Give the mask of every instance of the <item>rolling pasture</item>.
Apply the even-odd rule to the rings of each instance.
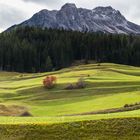
[[[131,125],[135,126],[136,130],[132,131],[132,133],[128,132],[128,139],[134,139],[134,133],[135,135],[135,139],[139,139],[139,135],[138,125],[137,125],[140,121],[140,109],[135,109],[135,110],[112,113],[92,114],[92,112],[96,112],[110,109],[121,108],[127,104],[131,104],[140,103],[140,68],[136,67],[114,64],[104,63],[100,65],[94,64],[75,66],[68,68],[63,69],[59,71],[44,73],[31,74],[27,74],[5,72],[0,72],[0,105],[10,106],[13,105],[26,107],[32,116],[30,117],[0,117],[0,127],[2,132],[2,136],[7,135],[8,137],[8,132],[3,133],[5,128],[9,129],[9,135],[14,139],[13,135],[15,135],[11,128],[13,125],[19,131],[18,125],[23,124],[27,126],[23,130],[24,132],[26,128],[32,131],[32,127],[36,126],[36,129],[42,128],[42,133],[45,133],[44,128],[47,132],[58,130],[60,125],[60,128],[67,130],[67,128],[72,127],[70,124],[72,123],[78,127],[79,126],[82,134],[78,135],[84,138],[88,137],[90,139],[94,138],[95,140],[100,138],[103,139],[103,135],[99,137],[95,135],[87,136],[82,136],[87,132],[88,135],[92,130],[87,128],[94,126],[94,130],[99,134],[98,129],[105,135],[108,135],[107,139],[112,135],[112,139],[116,137],[119,133],[118,131],[121,127],[120,123],[130,131],[132,129]],[[48,75],[53,75],[57,77],[57,85],[52,89],[48,89],[44,88],[42,82],[43,78]],[[66,90],[65,87],[70,83],[75,83],[79,78],[83,78],[86,83],[86,88],[80,89]],[[72,134],[75,132],[80,133],[76,128],[71,128],[72,131],[65,134],[68,135]],[[124,138],[125,138],[124,134],[126,134],[127,129],[119,134]],[[23,137],[18,137],[18,139],[27,139],[25,135],[22,134]],[[51,134],[45,138],[52,138]],[[114,124],[114,131],[111,133],[111,131]],[[106,131],[110,132],[109,134],[106,134]],[[58,131],[58,135],[62,133]],[[58,139],[56,134],[56,137],[53,139]],[[72,138],[76,140],[76,136]],[[103,132],[102,128],[105,127]],[[87,113],[89,115],[83,115]],[[99,128],[97,127],[99,124]],[[51,128],[48,130],[46,129]]]

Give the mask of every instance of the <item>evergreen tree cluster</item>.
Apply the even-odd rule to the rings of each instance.
[[[75,60],[85,60],[86,63],[89,60],[94,60],[97,62],[109,62],[139,66],[140,66],[140,37],[131,35],[118,35],[98,33],[86,33],[88,32],[83,33],[74,31],[56,30],[52,29],[43,29],[31,27],[26,27],[22,28],[18,28],[15,30],[9,32],[5,32],[0,35],[0,70],[10,71],[25,72],[42,72],[47,71],[56,70],[61,68],[70,66]]]

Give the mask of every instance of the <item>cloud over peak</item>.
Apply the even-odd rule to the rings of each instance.
[[[57,6],[57,5],[62,3],[62,0],[22,0],[25,2],[30,2],[39,4],[44,5],[49,5],[47,6],[52,7]]]

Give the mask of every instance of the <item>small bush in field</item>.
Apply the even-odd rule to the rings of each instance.
[[[129,105],[127,104],[125,104],[124,107],[125,108],[129,107]]]
[[[81,77],[76,84],[76,88],[79,89],[87,87],[86,86],[85,82]]]
[[[72,84],[68,84],[66,88],[64,89],[70,90],[74,89],[74,85]]]
[[[85,81],[81,78],[74,84],[70,84],[66,86],[68,87],[64,88],[68,90],[77,89],[81,89],[86,87]]]
[[[140,102],[137,102],[133,104],[125,104],[124,107],[125,108],[133,107],[138,106],[140,106]]]
[[[54,76],[47,76],[43,81],[44,88],[45,87],[49,89],[53,88],[56,84],[57,78]]]

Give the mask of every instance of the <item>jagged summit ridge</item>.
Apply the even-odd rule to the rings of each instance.
[[[77,8],[75,4],[73,3],[65,3],[67,4],[63,5],[61,9],[65,9],[66,7],[66,9],[69,8]]]
[[[59,10],[53,10],[51,11],[44,9],[34,15],[28,20],[27,20],[19,25],[17,26],[31,26],[44,28],[61,29],[71,30],[78,31],[84,31],[95,32],[114,33],[121,34],[119,33],[129,34],[133,33],[134,34],[140,34],[140,26],[130,22],[120,13],[120,11],[114,9],[110,6],[106,7],[97,7],[91,10],[89,9],[81,8],[77,8],[75,4],[71,3],[67,3]],[[14,28],[16,27],[15,25]]]

